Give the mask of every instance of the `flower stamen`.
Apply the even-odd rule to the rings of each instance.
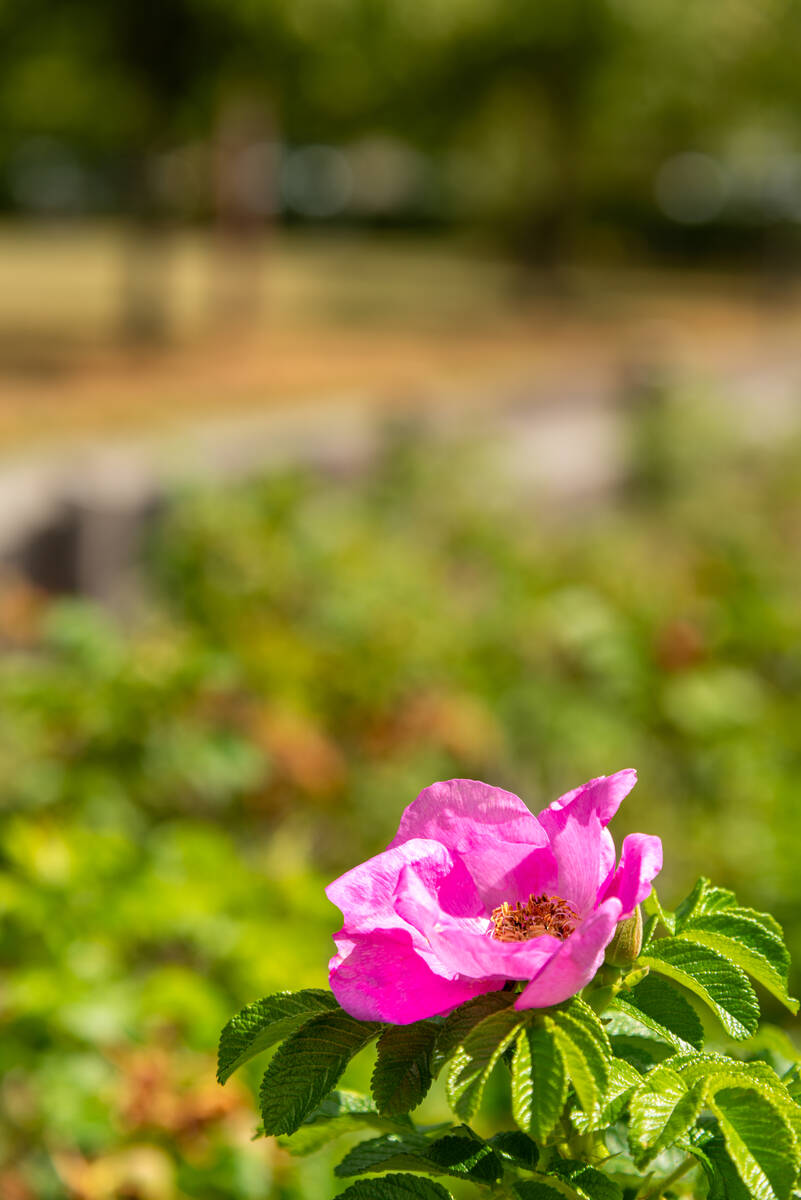
[[[516,902],[513,906],[506,901],[491,911],[493,925],[492,936],[498,940],[506,942],[521,942],[547,934],[564,940],[574,932],[580,916],[572,904],[558,896],[550,896],[544,893],[538,896],[531,894],[525,903]]]

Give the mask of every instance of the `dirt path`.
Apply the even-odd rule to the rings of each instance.
[[[186,320],[170,350],[136,357],[84,336],[77,354],[48,372],[0,370],[0,556],[33,555],[45,575],[59,554],[71,556],[67,584],[106,597],[131,557],[143,516],[169,489],[187,480],[241,477],[275,463],[305,460],[336,470],[352,470],[371,455],[387,415],[412,414],[446,436],[468,434],[496,441],[516,477],[553,496],[577,498],[609,487],[621,471],[621,398],[654,373],[698,390],[751,438],[781,438],[798,425],[801,408],[801,296],[759,300],[751,282],[634,275],[583,278],[569,301],[522,292],[509,267],[422,252],[415,261],[397,251],[335,246],[274,266],[271,310],[246,331],[209,334]],[[101,297],[94,294],[88,310],[102,311]]]

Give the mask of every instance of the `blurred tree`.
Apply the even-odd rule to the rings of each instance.
[[[798,69],[801,52],[797,0],[769,0],[758,6],[735,0],[688,9],[677,0],[545,0],[534,6],[519,0],[431,0],[423,7],[406,0],[203,0],[120,0],[110,5],[97,0],[31,0],[21,5],[1,3],[0,165],[5,164],[5,203],[28,208],[38,183],[57,206],[59,157],[42,139],[67,147],[87,177],[105,183],[105,197],[84,197],[85,207],[119,207],[152,229],[175,202],[165,196],[158,154],[192,139],[207,141],[231,104],[258,101],[288,145],[347,144],[366,135],[390,134],[428,153],[434,170],[419,214],[436,220],[481,221],[504,233],[532,261],[551,265],[603,222],[625,233],[659,234],[665,246],[707,248],[715,240],[693,234],[693,221],[659,211],[653,193],[661,165],[685,151],[700,152],[720,162],[721,201],[694,224],[736,229],[798,221],[799,170]],[[209,169],[202,201],[194,210],[209,216],[216,190]],[[148,334],[149,312],[131,321]]]

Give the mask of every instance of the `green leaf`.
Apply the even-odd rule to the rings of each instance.
[[[566,1012],[574,1019],[580,1022],[585,1028],[588,1034],[595,1039],[605,1058],[611,1058],[612,1050],[606,1030],[599,1017],[591,1007],[579,996],[574,996],[562,1011]]]
[[[742,1180],[750,1188],[762,1189],[766,1200],[776,1200],[776,1196],[782,1196],[783,1176],[771,1174],[772,1160],[766,1154],[765,1147],[775,1146],[785,1162],[792,1164],[790,1174],[794,1181],[800,1166],[801,1109],[796,1105],[774,1070],[765,1062],[738,1062],[722,1055],[677,1055],[664,1065],[664,1069],[679,1074],[688,1091],[700,1094],[703,1106],[715,1112],[731,1157]],[[754,1112],[753,1130],[745,1121],[749,1102]],[[776,1190],[766,1193],[764,1180],[760,1182],[758,1168]],[[632,1104],[632,1128],[637,1125]],[[740,1101],[741,1095],[751,1097],[751,1102]],[[773,1130],[769,1137],[764,1131],[770,1126]],[[735,1093],[734,1102],[730,1102],[729,1093]],[[730,1123],[725,1124],[722,1113]],[[748,1155],[755,1160],[755,1167]]]
[[[358,1180],[339,1195],[338,1200],[452,1200],[451,1194],[437,1182],[409,1174],[390,1174],[377,1179]]]
[[[545,1141],[561,1116],[567,1096],[567,1079],[563,1057],[552,1032],[542,1027],[528,1026],[518,1033],[512,1065],[512,1107],[514,1119],[523,1131],[539,1141]]]
[[[469,1179],[478,1183],[493,1184],[503,1176],[503,1166],[500,1158],[492,1147],[469,1131],[450,1134],[432,1141],[421,1134],[411,1130],[406,1133],[389,1135],[365,1141],[352,1148],[335,1170],[337,1177],[347,1177],[360,1174],[390,1170],[406,1170]]]
[[[666,980],[655,974],[650,974],[633,989],[620,993],[612,1003],[611,1008],[625,1013],[639,1022],[643,1027],[680,1051],[689,1051],[703,1046],[703,1026],[697,1014],[685,997]]]
[[[573,1113],[572,1120],[579,1132],[588,1132],[594,1129],[604,1129],[616,1123],[622,1114],[632,1094],[641,1085],[642,1077],[636,1069],[623,1059],[613,1058],[609,1065],[609,1080],[602,1104],[600,1113],[594,1121],[578,1111]]]
[[[556,1160],[549,1168],[562,1180],[570,1185],[580,1197],[590,1200],[622,1200],[622,1191],[618,1184],[600,1171],[586,1163],[567,1160]]]
[[[615,1058],[627,1062],[642,1075],[671,1054],[673,1048],[663,1040],[657,1040],[655,1035],[648,1032],[641,1023],[620,1010],[610,1008],[607,1014],[609,1018],[607,1028],[612,1042]]]
[[[349,1177],[376,1171],[393,1170],[424,1170],[428,1142],[424,1135],[410,1129],[402,1133],[394,1133],[363,1141],[351,1149],[335,1169],[334,1174],[339,1177]]]
[[[642,907],[644,915],[649,918],[655,915],[658,920],[669,933],[673,934],[675,930],[675,915],[664,909],[659,900],[656,888],[652,886],[651,892],[642,903]]]
[[[338,1004],[330,992],[317,989],[307,989],[296,993],[285,992],[270,996],[250,1004],[228,1022],[222,1032],[219,1045],[217,1076],[219,1083],[224,1084],[237,1069],[262,1051],[268,1049],[294,1032],[313,1016],[321,1012],[338,1009]]]
[[[781,1111],[783,1118],[793,1131],[796,1138],[801,1144],[801,1109],[771,1066],[763,1061],[740,1062],[721,1055],[708,1055],[690,1059],[674,1058],[671,1062],[687,1081],[704,1078],[706,1095],[711,1095],[715,1089],[730,1087],[749,1088],[760,1094]]]
[[[709,1106],[717,1117],[730,1156],[742,1180],[755,1200],[789,1200],[798,1172],[798,1147],[791,1130],[776,1107],[765,1097],[745,1088],[726,1088],[715,1092],[709,1099]]]
[[[510,1009],[517,997],[510,991],[496,991],[482,994],[466,1002],[451,1013],[440,1027],[432,1061],[432,1073],[436,1076],[451,1056],[464,1041],[472,1029],[487,1017],[502,1010]]]
[[[692,1128],[703,1106],[704,1098],[704,1079],[689,1085],[679,1073],[667,1064],[660,1064],[649,1073],[632,1097],[629,1108],[630,1113],[629,1132],[635,1158],[641,1166],[645,1166],[661,1151],[672,1145]]]
[[[514,1194],[521,1200],[596,1200],[622,1200],[622,1190],[618,1184],[600,1171],[584,1163],[558,1159],[552,1164],[548,1175],[518,1183],[514,1187]]]
[[[795,1103],[801,1105],[801,1068],[796,1064],[787,1072],[782,1081],[788,1092],[788,1093]]]
[[[719,1134],[704,1141],[703,1147],[688,1145],[687,1149],[701,1164],[707,1177],[709,1187],[707,1200],[750,1200],[749,1192],[743,1183],[727,1151],[723,1136]]]
[[[339,1136],[367,1129],[386,1132],[407,1133],[413,1128],[409,1117],[388,1118],[379,1114],[370,1098],[354,1092],[344,1091],[333,1091],[308,1116],[293,1135],[279,1137],[279,1143],[293,1155],[304,1156],[313,1153]]]
[[[532,1170],[536,1167],[539,1157],[539,1149],[533,1140],[523,1132],[516,1130],[500,1131],[490,1139],[488,1144],[500,1155],[502,1159],[507,1159],[517,1167]]]
[[[519,1028],[527,1019],[526,1014],[506,1008],[487,1017],[472,1029],[454,1055],[447,1083],[448,1100],[454,1112],[463,1120],[469,1120],[480,1104],[485,1086],[491,1072],[506,1048],[512,1043]]]
[[[380,1112],[390,1114],[404,1113],[413,1109],[423,1100],[432,1083],[431,1061],[438,1034],[438,1026],[430,1021],[423,1021],[404,1026],[388,1026],[380,1036],[377,1047],[377,1059],[371,1081],[372,1095]]]
[[[727,889],[713,886],[707,878],[700,877],[691,892],[678,906],[675,913],[675,927],[671,932],[680,932],[691,919],[709,913],[736,906],[737,902],[735,894]]]
[[[686,922],[679,936],[710,947],[746,971],[792,1012],[797,1014],[799,1002],[788,995],[788,975],[790,959],[781,934],[767,914],[759,914],[752,910],[732,907],[719,911],[694,916]]]
[[[600,1115],[601,1101],[607,1087],[609,1075],[609,1060],[603,1047],[588,1029],[586,1023],[567,1012],[556,1010],[544,1019],[545,1028],[553,1034],[581,1106],[586,1114],[593,1119]]]
[[[476,1182],[492,1184],[498,1181],[503,1175],[503,1163],[493,1147],[473,1135],[466,1136],[455,1133],[439,1138],[430,1145],[427,1158],[439,1171],[462,1178],[468,1178]]]
[[[521,1200],[565,1200],[565,1197],[575,1198],[577,1194],[571,1189],[563,1185],[556,1185],[543,1182],[539,1180],[532,1180],[518,1183],[514,1186],[514,1194]]]
[[[648,954],[641,957],[638,962],[679,983],[697,995],[714,1011],[727,1033],[736,1040],[744,1040],[755,1032],[759,1017],[759,1006],[753,989],[743,970],[708,947],[680,938],[663,938],[652,944]]]
[[[292,1133],[335,1085],[352,1057],[373,1039],[382,1027],[378,1024],[360,1022],[340,1011],[315,1016],[278,1048],[265,1073],[260,1090],[261,1113],[266,1134]]]
[[[642,945],[641,952],[645,952],[655,936],[657,928],[660,922],[660,919],[657,913],[652,913],[644,922],[643,928]]]

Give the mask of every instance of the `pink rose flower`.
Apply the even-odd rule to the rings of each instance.
[[[334,938],[338,951],[329,964],[330,986],[341,1007],[358,1019],[404,1024],[449,1011],[478,994],[500,989],[508,979],[526,983],[515,1004],[518,1009],[556,1005],[581,990],[595,976],[618,923],[628,917],[649,893],[663,862],[660,838],[635,833],[624,838],[619,864],[607,825],[637,780],[635,770],[595,779],[563,796],[535,817],[514,794],[476,781],[454,779],[427,787],[403,814],[396,837],[385,851],[341,876],[325,890],[344,915],[344,927]]]

